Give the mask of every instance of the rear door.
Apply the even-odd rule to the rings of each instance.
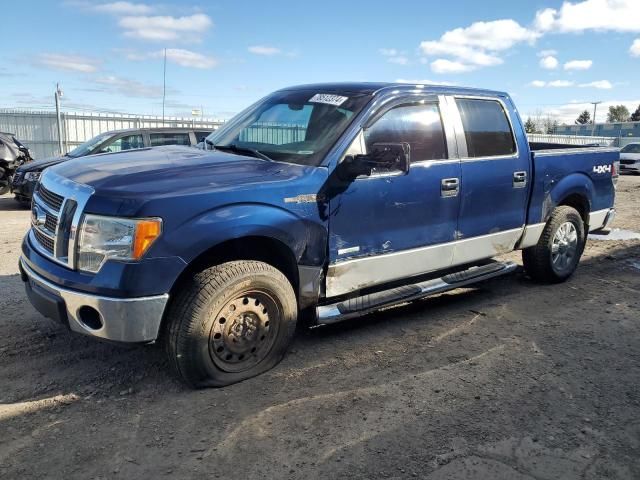
[[[511,118],[517,121],[517,114],[507,99],[486,97],[461,97],[453,98],[459,114],[458,147],[461,158],[461,198],[456,247],[453,264],[457,265],[489,257],[512,250],[523,233],[531,177],[529,151],[524,135],[518,136],[514,130]]]

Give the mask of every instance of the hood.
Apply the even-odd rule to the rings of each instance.
[[[620,153],[620,159],[625,160],[640,160],[640,153]]]
[[[102,197],[111,196],[135,198],[144,197],[172,196],[216,190],[243,189],[251,188],[251,185],[267,183],[275,181],[287,181],[304,176],[309,171],[316,168],[264,160],[216,151],[203,151],[191,147],[168,146],[87,157],[75,160],[66,161],[52,168],[52,171],[75,182],[93,187],[97,195]]]
[[[48,167],[70,160],[71,160],[71,157],[48,157],[50,158],[41,159],[36,161],[32,161],[24,164],[17,169],[18,172],[23,173],[37,171],[41,171]]]

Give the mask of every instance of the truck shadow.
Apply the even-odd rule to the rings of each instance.
[[[0,196],[0,211],[16,211],[27,210],[30,208],[30,204],[16,201],[13,196],[8,195]]]
[[[124,346],[102,342],[70,332],[67,328],[41,316],[28,302],[19,275],[0,276],[3,292],[0,303],[0,383],[3,387],[0,397],[0,403],[30,401],[70,392],[86,397],[104,397],[125,395],[141,391],[146,394],[185,392],[185,388],[169,375],[169,369],[160,345]],[[377,352],[390,342],[402,342],[402,335],[419,335],[427,343],[456,331],[459,327],[485,315],[484,310],[500,305],[508,305],[518,296],[535,294],[540,289],[555,289],[564,287],[534,284],[521,269],[514,274],[486,281],[473,287],[447,293],[330,326],[300,330],[285,361],[269,373],[246,382],[258,388],[267,383],[285,383],[298,376],[296,372],[319,368],[350,352]],[[640,243],[607,250],[606,254],[591,257],[582,262],[576,277],[563,285],[573,288],[571,283],[603,281],[607,271],[630,268],[629,274],[637,274],[629,260],[640,261]],[[609,275],[607,281],[624,282]]]

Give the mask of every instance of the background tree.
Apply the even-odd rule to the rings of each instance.
[[[529,116],[527,120],[525,123],[525,129],[526,133],[530,133],[531,134],[537,133],[536,125],[534,121]]]
[[[631,114],[630,121],[637,122],[635,121],[640,121],[640,104],[638,107],[632,115]]]
[[[625,122],[629,120],[630,115],[629,111],[626,106],[622,105],[615,106],[610,106],[609,111],[607,117],[607,123],[621,122]]]
[[[577,118],[575,121],[575,124],[583,125],[586,124],[590,124],[591,122],[591,118],[590,114],[588,110],[584,110]]]
[[[547,134],[553,134],[555,133],[558,126],[559,126],[559,122],[551,117],[552,116],[547,115],[546,117],[542,119],[542,131]]]

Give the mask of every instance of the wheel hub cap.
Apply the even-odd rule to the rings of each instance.
[[[210,333],[209,342],[209,352],[214,363],[220,368],[226,371],[233,372],[243,371],[257,364],[267,354],[274,342],[276,330],[272,324],[272,317],[279,315],[279,310],[273,298],[265,292],[248,292],[243,295],[235,298],[224,305],[217,314]]]
[[[578,252],[578,235],[575,225],[571,222],[565,222],[559,227],[554,236],[552,246],[552,264],[555,271],[561,273],[569,269]]]

